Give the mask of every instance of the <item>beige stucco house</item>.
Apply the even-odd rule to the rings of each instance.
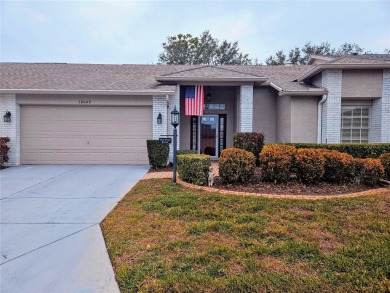
[[[172,134],[169,114],[175,106],[182,113],[179,128],[179,149],[195,149],[199,152],[218,156],[221,150],[233,146],[233,132],[264,132],[267,143],[282,142],[363,143],[390,142],[390,54],[376,55],[324,56],[312,56],[307,65],[261,66],[113,65],[44,63],[0,63],[0,113],[11,112],[11,122],[0,121],[0,136],[8,136],[12,139],[9,165],[28,164],[147,164],[146,139],[156,139]],[[205,116],[197,117],[184,115],[184,87],[197,84],[205,85]],[[163,119],[157,122],[159,116]]]

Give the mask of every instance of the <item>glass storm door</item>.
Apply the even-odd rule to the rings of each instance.
[[[217,140],[218,132],[218,115],[207,115],[200,117],[200,132],[199,130],[200,138],[200,153],[208,155],[213,156],[213,157],[218,156],[218,138]]]

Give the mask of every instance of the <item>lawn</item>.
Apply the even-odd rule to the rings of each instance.
[[[274,199],[222,195],[173,185],[170,180],[141,180],[124,198],[102,223],[103,232],[121,292],[333,292],[390,292],[390,194],[348,199],[337,199],[314,201]]]

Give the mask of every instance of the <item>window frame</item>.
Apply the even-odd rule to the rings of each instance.
[[[341,108],[340,134],[340,143],[361,144],[370,143],[370,138],[372,122],[371,123],[372,117],[372,106],[364,105],[342,105]],[[344,122],[343,118],[346,117],[342,114],[344,110],[352,110],[350,118],[351,120],[351,126],[347,127],[344,126]],[[354,118],[360,118],[360,127],[354,127],[353,124]],[[350,130],[350,135],[348,140],[343,138],[343,134],[344,130]],[[362,127],[362,118],[368,118],[368,127]],[[359,139],[353,139],[353,130],[359,130]],[[360,115],[354,117],[353,113],[356,108],[360,108]],[[362,130],[367,130],[367,140],[364,136],[362,140]],[[368,115],[363,115],[362,112],[363,108],[368,110]]]

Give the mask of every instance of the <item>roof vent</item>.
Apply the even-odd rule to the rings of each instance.
[[[352,55],[357,56],[359,54],[355,52],[353,53],[352,54]]]
[[[287,62],[283,65],[286,67],[292,67],[293,65],[293,63],[289,62]]]

